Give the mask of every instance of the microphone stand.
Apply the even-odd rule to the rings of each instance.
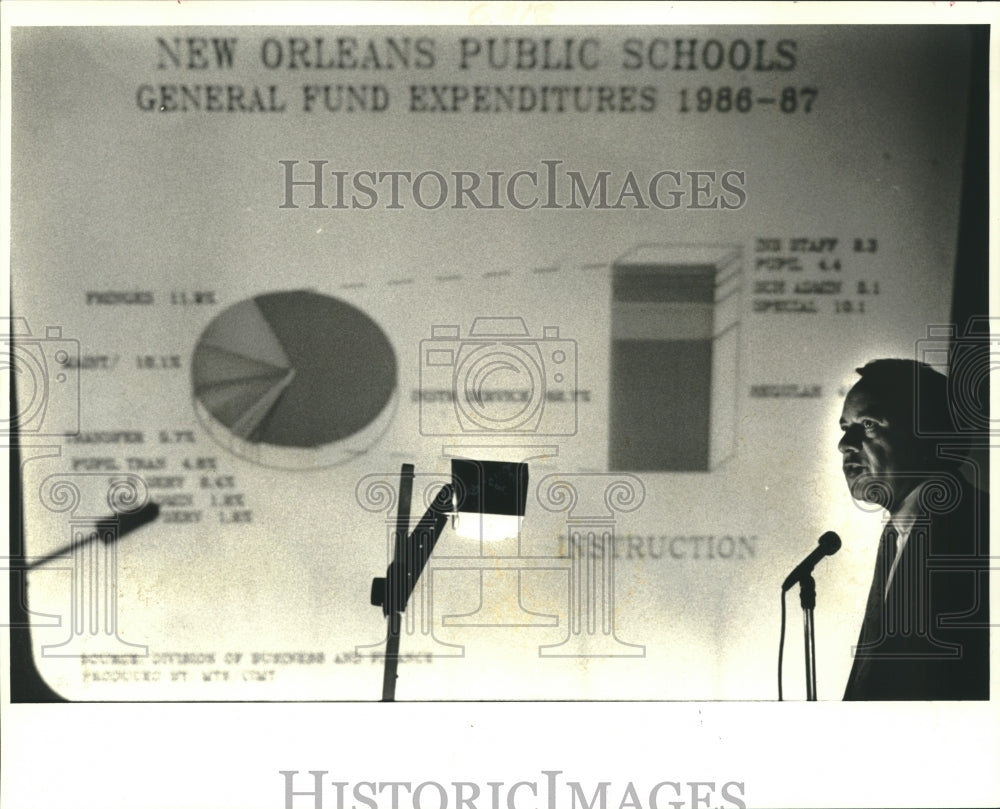
[[[816,674],[815,636],[814,627],[814,610],[816,602],[816,588],[815,581],[811,574],[806,574],[800,578],[800,601],[803,612],[803,620],[805,655],[805,668],[807,701],[817,701]]]

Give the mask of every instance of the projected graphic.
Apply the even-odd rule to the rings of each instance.
[[[364,453],[382,435],[395,410],[397,371],[395,352],[381,328],[362,311],[340,300],[304,289],[261,295],[228,308],[208,325],[195,347],[192,363],[192,381],[198,417],[217,441],[232,452],[267,466],[297,469],[317,468],[344,462]]]
[[[613,264],[609,468],[613,470],[646,471],[709,471],[732,454],[735,444],[740,312],[741,249],[736,246],[679,246],[655,245],[636,247]]]

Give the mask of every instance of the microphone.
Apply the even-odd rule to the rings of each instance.
[[[818,545],[803,561],[799,563],[783,582],[782,590],[787,591],[803,577],[810,574],[816,564],[824,557],[836,553],[841,547],[841,538],[834,532],[828,531],[819,538]]]

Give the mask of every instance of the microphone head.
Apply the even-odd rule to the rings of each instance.
[[[821,536],[818,541],[819,545],[827,555],[832,555],[838,551],[841,547],[842,543],[838,534],[832,531],[828,531]]]

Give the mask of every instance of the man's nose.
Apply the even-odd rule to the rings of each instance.
[[[838,444],[838,448],[840,452],[845,454],[851,451],[856,451],[860,449],[860,443],[857,438],[859,432],[849,427],[843,434]]]

